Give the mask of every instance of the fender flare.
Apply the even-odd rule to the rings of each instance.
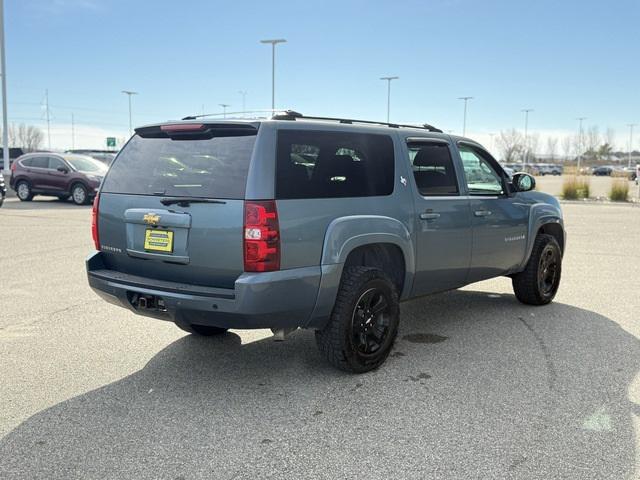
[[[530,212],[530,218],[527,235],[527,242],[524,259],[520,265],[518,271],[522,271],[526,266],[530,258],[538,231],[545,225],[552,224],[556,224],[562,226],[562,230],[564,233],[564,224],[561,212],[560,210],[552,205],[545,203],[537,203],[532,206]]]
[[[411,290],[415,271],[415,251],[410,233],[404,224],[398,220],[387,216],[369,215],[353,215],[334,219],[328,226],[325,235],[321,258],[322,275],[316,303],[307,327],[312,328],[320,328],[324,327],[334,305],[340,283],[344,264],[350,252],[359,247],[371,244],[382,243],[395,245],[400,249],[404,257],[405,267],[405,276],[403,290],[400,294],[401,299],[406,298]]]

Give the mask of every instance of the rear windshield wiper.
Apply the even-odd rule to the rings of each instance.
[[[192,203],[205,203],[222,204],[226,204],[227,202],[219,200],[195,197],[169,197],[161,199],[161,203],[166,206],[177,204],[182,207],[188,206]]]

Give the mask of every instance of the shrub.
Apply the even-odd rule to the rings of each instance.
[[[611,185],[610,196],[610,200],[618,202],[624,202],[628,201],[629,189],[629,183],[627,179],[619,178],[614,178]]]
[[[578,176],[578,189],[580,197],[583,198],[588,199],[590,196],[590,181],[589,177],[584,176],[580,176],[579,178]]]
[[[562,188],[562,195],[565,200],[576,200],[582,198],[589,198],[590,194],[590,183],[588,177],[578,176],[565,176]]]

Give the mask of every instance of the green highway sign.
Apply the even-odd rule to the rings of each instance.
[[[116,138],[114,137],[107,137],[106,140],[106,144],[108,148],[115,148],[116,146]]]

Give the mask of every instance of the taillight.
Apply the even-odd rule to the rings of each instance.
[[[99,193],[95,197],[93,204],[91,218],[91,231],[92,237],[94,244],[96,250],[100,250],[99,234],[98,225],[99,203]]]
[[[245,201],[244,212],[244,270],[248,272],[262,272],[280,270],[280,240],[278,219],[275,201],[268,200],[266,201]]]
[[[166,132],[189,132],[198,131],[202,130],[204,126],[203,124],[198,124],[187,123],[183,124],[175,124],[163,125],[160,127],[161,131]]]
[[[14,172],[15,171],[17,166],[17,162],[13,162],[10,167],[11,172]]]

